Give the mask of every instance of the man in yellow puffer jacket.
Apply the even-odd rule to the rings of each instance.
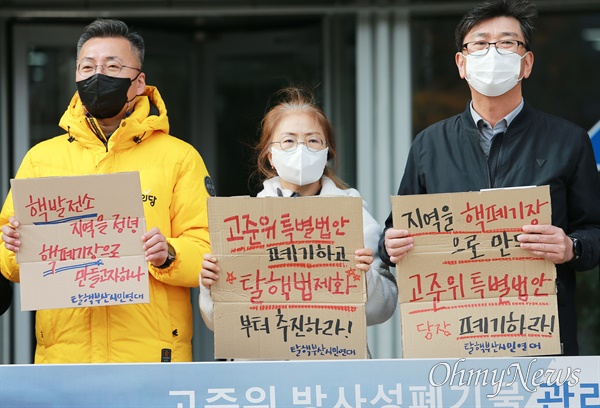
[[[193,329],[190,287],[197,287],[203,254],[210,252],[206,201],[209,195],[214,195],[214,188],[202,158],[192,146],[170,135],[166,108],[157,89],[146,85],[143,71],[144,45],[142,37],[132,31],[121,21],[100,19],[87,26],[78,43],[76,79],[77,90],[59,124],[67,133],[36,145],[27,153],[17,173],[16,178],[101,174],[135,171],[140,173],[146,223],[149,229],[141,238],[150,270],[150,303],[121,306],[75,308],[36,311],[36,363],[180,362],[192,361],[191,341]],[[14,282],[21,280],[15,254],[21,244],[10,191],[0,214],[4,245],[0,245],[0,270],[5,277]]]

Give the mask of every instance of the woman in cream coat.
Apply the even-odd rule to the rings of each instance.
[[[262,132],[260,141],[257,147],[258,155],[258,172],[264,178],[263,189],[257,196],[262,197],[329,196],[342,196],[361,197],[357,190],[350,188],[336,176],[327,163],[335,161],[335,142],[330,124],[321,109],[315,105],[312,92],[299,88],[285,88],[278,93],[279,101],[265,116],[262,122]],[[377,254],[377,245],[382,228],[368,211],[366,203],[363,199],[364,248],[356,251],[355,256],[357,267],[366,273],[367,293],[366,314],[367,326],[383,323],[393,315],[397,302],[397,287],[395,278]],[[200,279],[200,308],[203,319],[209,329],[213,330],[213,304],[210,294],[210,286],[218,280],[220,271],[217,258],[211,254],[206,254],[204,258]]]

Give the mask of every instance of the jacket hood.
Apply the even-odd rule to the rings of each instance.
[[[123,149],[135,144],[140,143],[146,138],[161,133],[168,134],[169,128],[166,106],[157,88],[153,86],[146,86],[144,93],[136,97],[132,104],[131,114],[122,120],[119,127],[109,138],[108,147],[118,146]],[[86,111],[76,91],[58,125],[67,132],[68,136],[85,145],[93,145],[104,144],[98,133],[100,129],[96,119],[86,114]]]

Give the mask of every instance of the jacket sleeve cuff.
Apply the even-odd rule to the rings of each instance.
[[[212,331],[214,331],[214,304],[211,296],[210,289],[201,284],[200,285],[199,306],[202,318],[207,327]]]
[[[387,229],[388,228],[384,229],[381,235],[378,245],[378,254],[381,260],[386,264],[391,267],[395,267],[396,265],[395,264],[391,262],[390,257],[387,252],[385,246],[385,233]]]
[[[593,269],[597,265],[595,250],[592,244],[592,239],[586,234],[580,234],[577,233],[568,235],[571,237],[576,238],[581,242],[582,248],[582,253],[580,257],[575,259],[575,258],[562,264],[563,266],[573,270],[582,271]]]

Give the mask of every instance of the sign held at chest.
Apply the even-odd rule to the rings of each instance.
[[[561,354],[554,264],[521,248],[517,239],[525,224],[551,224],[551,204],[548,186],[493,190],[479,192],[398,196],[392,197],[393,227],[408,230],[414,241],[414,248],[396,265],[402,326],[403,355],[408,358],[521,356]]]
[[[142,204],[139,172],[100,175],[17,179],[11,180],[15,216],[19,220],[22,245],[17,255],[17,261],[20,265],[21,309],[26,310],[123,305],[149,302],[148,265],[145,258],[140,237],[147,231]]]
[[[365,308],[366,292],[364,272],[357,270],[353,252],[363,247],[362,199],[353,197],[312,197],[290,198],[210,197],[208,201],[209,223],[212,250],[218,259],[222,277],[210,288],[214,303],[215,341],[215,358],[275,359],[329,359],[362,358],[367,357]]]

